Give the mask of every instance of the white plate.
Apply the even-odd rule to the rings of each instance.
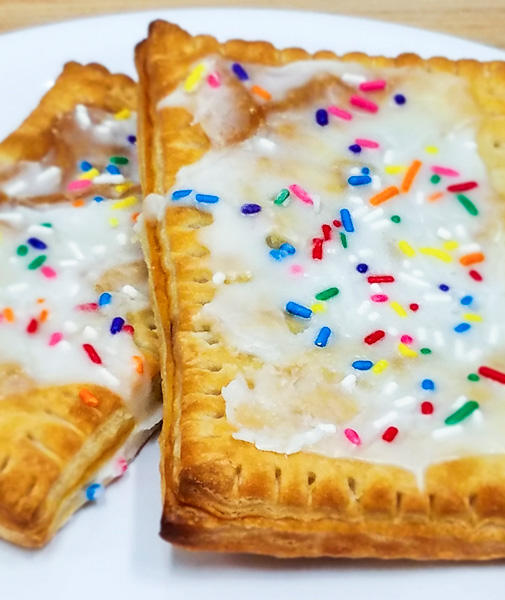
[[[68,598],[72,600],[194,599],[246,600],[252,598],[304,600],[311,597],[391,600],[395,597],[417,600],[421,598],[471,600],[486,592],[495,598],[502,598],[505,585],[505,571],[500,564],[414,564],[406,562],[351,561],[347,560],[281,561],[269,558],[196,554],[173,549],[157,536],[160,513],[160,500],[157,445],[152,442],[143,452],[124,478],[109,488],[104,498],[82,510],[44,551],[28,552],[0,542],[0,599],[5,600],[59,600]],[[241,9],[191,9],[148,12],[88,19],[43,27],[0,36],[0,137],[15,128],[49,86],[66,60],[99,61],[111,69],[134,75],[132,55],[134,44],[144,36],[149,22],[159,17],[179,23],[194,33],[210,32],[223,40],[230,37],[269,40],[279,46],[301,46],[311,50],[326,48],[341,53],[358,49],[369,53],[393,55],[410,50],[424,56],[443,55],[453,58],[471,57],[483,60],[505,59],[505,52],[467,41],[435,33],[373,21],[325,14]]]

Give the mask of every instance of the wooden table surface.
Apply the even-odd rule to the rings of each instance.
[[[51,22],[60,21],[84,16],[158,8],[179,8],[189,6],[239,6],[304,9],[360,16],[405,24],[452,34],[498,47],[505,48],[505,0],[357,0],[353,2],[349,0],[252,0],[245,2],[238,0],[191,0],[187,3],[182,0],[0,0],[0,32]]]

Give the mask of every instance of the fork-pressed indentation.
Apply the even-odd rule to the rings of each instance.
[[[11,458],[11,456],[10,455],[6,455],[0,462],[0,475],[6,470],[10,462]]]
[[[54,451],[49,448],[42,442],[38,439],[29,431],[26,435],[26,439],[43,454],[48,458],[57,464],[62,465],[64,461],[62,457],[58,456]]]
[[[403,496],[402,492],[397,492],[396,495],[396,503],[395,510],[396,514],[399,514],[401,510],[401,508]]]
[[[66,420],[59,415],[55,413],[49,408],[44,409],[44,413],[60,425],[70,430],[78,436],[82,441],[86,437],[84,433],[77,427],[72,423]]]
[[[282,470],[278,467],[275,468],[276,489],[276,496],[278,500],[280,497],[282,478]]]
[[[356,482],[354,478],[352,477],[348,477],[347,481],[348,487],[351,492],[353,497],[357,496],[356,495]]]

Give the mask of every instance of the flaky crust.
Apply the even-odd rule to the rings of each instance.
[[[163,498],[162,536],[169,541],[194,549],[262,553],[284,557],[307,556],[335,556],[431,559],[489,559],[505,555],[505,456],[472,457],[436,465],[427,470],[424,492],[419,490],[412,474],[398,467],[299,453],[288,456],[257,450],[253,445],[232,438],[233,429],[225,417],[225,403],[220,392],[250,358],[234,354],[199,315],[202,305],[213,299],[214,287],[206,260],[209,251],[198,242],[198,229],[212,222],[211,215],[189,207],[171,207],[160,222],[147,221],[145,238],[158,327],[162,335],[164,386],[164,424],[161,438]],[[211,36],[192,37],[175,25],[159,21],[150,24],[149,37],[136,48],[136,61],[140,79],[140,136],[141,174],[145,194],[168,192],[180,167],[198,161],[210,147],[208,139],[186,110],[175,106],[158,111],[156,105],[187,76],[188,67],[204,55],[216,53],[239,62],[278,65],[298,60],[333,59],[358,62],[370,67],[414,66],[422,69],[455,73],[467,79],[484,118],[479,137],[480,152],[499,192],[505,195],[505,63],[479,63],[473,60],[451,61],[440,57],[426,60],[409,53],[394,59],[354,53],[338,58],[331,52],[319,52],[312,56],[300,49],[277,50],[269,43],[234,40],[221,45]]]
[[[65,522],[86,500],[82,491],[83,487],[123,444],[136,425],[136,421],[120,397],[106,388],[81,381],[71,385],[39,387],[24,374],[17,365],[0,364],[0,537],[22,546],[37,547],[44,545]],[[72,112],[78,103],[115,113],[124,108],[136,110],[136,84],[125,75],[114,75],[98,64],[83,65],[68,63],[54,85],[20,127],[0,143],[0,172],[24,160],[39,161],[58,145],[58,129],[53,126],[62,115]],[[152,393],[156,397],[159,374],[156,337],[150,311],[146,310],[129,316],[135,328],[135,342],[145,358],[144,367],[152,381]],[[79,399],[79,390],[85,386],[96,398],[99,404],[92,408]],[[59,201],[65,198],[53,197],[48,201]],[[0,201],[12,201],[4,196]],[[123,277],[123,284],[130,282]]]

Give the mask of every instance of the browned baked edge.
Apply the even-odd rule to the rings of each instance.
[[[162,223],[146,222],[146,248],[151,260],[151,279],[160,322],[164,325],[162,345],[173,350],[162,361],[162,372],[174,374],[173,385],[165,389],[164,425],[161,439],[163,496],[162,536],[167,540],[194,549],[258,553],[282,556],[340,556],[429,559],[487,559],[505,556],[505,482],[495,476],[505,468],[505,457],[474,457],[433,466],[427,471],[425,491],[419,491],[412,474],[398,468],[299,453],[287,456],[257,450],[254,446],[233,439],[224,415],[224,401],[218,391],[232,379],[236,371],[205,336],[212,334],[192,322],[202,304],[212,299],[213,284],[205,279],[204,248],[197,241],[197,228],[207,225],[209,216],[189,207],[168,210]],[[205,136],[198,126],[191,126],[191,115],[182,109],[164,109],[161,117],[156,108],[157,102],[179,83],[192,63],[208,53],[218,53],[229,59],[275,65],[297,60],[337,58],[333,53],[321,52],[311,56],[299,49],[277,50],[269,43],[232,41],[222,45],[209,36],[192,37],[174,25],[158,21],[150,25],[149,37],[136,48],[136,61],[140,79],[140,143],[142,147],[142,181],[145,193],[165,193],[171,186],[179,168],[196,160],[206,152]],[[487,120],[478,142],[496,187],[503,194],[505,133],[505,63],[480,63],[472,60],[452,61],[442,58],[424,60],[410,53],[395,59],[352,53],[338,59],[359,62],[370,67],[413,66],[424,69],[452,72],[466,78]]]

